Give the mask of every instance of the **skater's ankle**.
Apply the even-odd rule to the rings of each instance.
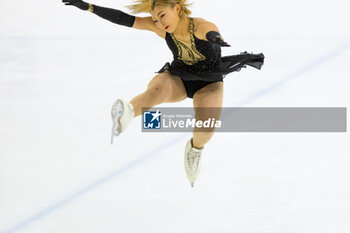
[[[204,148],[204,144],[203,146],[196,145],[193,140],[193,139],[192,137],[191,142],[192,148],[199,150],[202,150]]]
[[[135,114],[135,109],[132,103],[130,102],[128,102],[128,106],[129,106],[132,112],[132,117],[135,118],[136,117]]]
[[[134,111],[134,107],[132,103],[130,102],[128,102],[128,104],[132,111]]]

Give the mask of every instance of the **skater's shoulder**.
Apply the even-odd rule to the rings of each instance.
[[[198,18],[193,18],[193,21],[196,29],[198,30],[202,30],[211,29],[218,30],[217,26],[214,23],[207,20],[203,18],[200,18],[196,17]]]
[[[210,31],[215,31],[219,32],[218,28],[217,27],[214,23],[202,18],[193,18],[194,28],[195,33],[198,38],[203,40],[207,40],[206,38],[206,34]]]

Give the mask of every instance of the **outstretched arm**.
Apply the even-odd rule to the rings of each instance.
[[[129,27],[133,27],[135,20],[136,17],[128,14],[119,10],[115,9],[108,8],[102,7],[96,5],[90,4],[81,0],[63,0],[61,1],[67,5],[72,5],[77,7],[82,10],[87,10],[99,16],[100,17],[110,21],[117,24]]]

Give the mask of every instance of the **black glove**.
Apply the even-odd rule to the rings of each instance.
[[[223,47],[230,47],[230,45],[224,41],[222,37],[218,32],[214,31],[211,31],[206,34],[206,36],[207,40],[211,42],[212,43],[219,45]]]
[[[63,3],[65,3],[65,5],[72,5],[77,7],[82,10],[88,10],[89,6],[89,4],[81,0],[62,0]]]

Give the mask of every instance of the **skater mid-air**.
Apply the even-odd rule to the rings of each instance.
[[[164,65],[157,73],[149,83],[145,91],[128,102],[119,97],[113,105],[111,111],[113,124],[112,131],[112,142],[114,137],[125,131],[132,119],[142,114],[142,108],[148,108],[164,103],[178,102],[192,97],[196,120],[204,121],[210,118],[220,119],[223,100],[223,80],[226,75],[234,71],[238,71],[247,65],[260,69],[264,61],[264,54],[251,54],[246,52],[230,56],[221,57],[221,47],[231,46],[223,40],[216,25],[201,18],[194,18],[190,17],[191,12],[188,8],[187,0],[136,0],[129,8],[133,14],[144,12],[149,13],[150,17],[138,17],[128,14],[116,9],[107,8],[95,5],[79,0],[62,0],[67,5],[72,5],[81,9],[95,14],[114,23],[136,29],[152,31],[165,40],[174,57],[173,61]],[[202,132],[196,127],[193,132],[193,137],[189,139],[185,147],[184,164],[187,177],[193,187],[194,183],[199,175],[201,156],[204,147],[214,134],[215,127],[211,127],[208,132]]]

